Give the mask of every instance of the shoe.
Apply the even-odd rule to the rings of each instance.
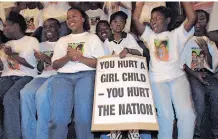
[[[110,139],[122,139],[122,135],[121,131],[113,131],[108,135]]]
[[[128,135],[128,139],[140,139],[140,135],[138,130],[129,130]]]

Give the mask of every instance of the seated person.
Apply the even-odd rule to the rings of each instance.
[[[8,139],[21,139],[20,118],[20,90],[37,75],[36,64],[37,66],[37,61],[34,55],[34,49],[39,51],[39,42],[34,37],[25,36],[25,32],[27,28],[26,22],[22,15],[21,15],[12,11],[6,21],[4,28],[4,33],[7,38],[14,39],[7,42],[3,47],[5,55],[0,57],[4,65],[4,70],[3,68],[2,74],[0,78],[0,99],[1,105],[3,102],[4,108],[4,122],[3,120],[4,137]]]

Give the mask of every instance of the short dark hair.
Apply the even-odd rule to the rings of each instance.
[[[50,19],[47,19],[44,23],[47,21],[53,21],[59,26],[57,27],[61,27],[61,25],[59,21],[57,19],[53,18],[48,18]]]
[[[168,43],[167,41],[162,41],[160,44],[160,45],[163,44],[164,44],[166,48]]]
[[[100,24],[105,24],[110,27],[110,25],[107,20],[101,20],[97,23],[96,28],[96,33],[98,29]]]
[[[20,30],[22,33],[26,33],[25,32],[27,28],[27,25],[25,20],[23,16],[16,12],[10,12],[9,16],[5,19],[9,21],[10,21],[10,22],[18,24],[20,28]]]
[[[192,53],[196,53],[196,51],[192,51]]]
[[[158,12],[162,14],[164,14],[162,15],[166,18],[171,18],[172,17],[171,13],[172,13],[171,9],[168,8],[163,6],[158,6],[160,7],[153,8],[151,12],[151,14],[154,12]]]
[[[205,11],[200,9],[201,10],[196,10],[196,14],[197,13],[203,12],[205,14],[207,22],[208,23],[210,18],[210,14],[209,13]]]
[[[89,31],[90,30],[89,19],[88,15],[81,9],[77,7],[73,6],[75,7],[71,7],[68,11],[73,10],[78,10],[81,14],[82,16],[85,20],[83,24],[83,27],[84,31]]]
[[[116,17],[120,16],[124,21],[125,19],[125,23],[127,18],[128,18],[128,16],[125,12],[121,11],[119,11],[114,13],[110,16],[110,24]]]

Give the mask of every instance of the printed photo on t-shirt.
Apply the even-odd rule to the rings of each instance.
[[[53,70],[52,66],[49,64],[45,62],[44,63],[44,71],[48,71]],[[42,53],[50,57],[54,56],[53,55],[53,51],[43,51]]]
[[[155,39],[154,41],[155,51],[155,55],[158,60],[163,61],[168,61],[169,59],[169,45],[168,41],[169,43],[168,39],[164,40]]]
[[[27,29],[31,30],[35,30],[34,19],[34,17],[27,17],[26,16],[25,21],[26,19]]]
[[[20,70],[20,65],[16,60],[9,58],[7,58],[8,68],[12,70]]]
[[[90,17],[90,25],[92,26],[96,26],[98,22],[99,20],[100,22],[100,17]]]
[[[192,56],[191,69],[195,71],[202,71],[200,70],[204,68],[204,60],[205,56],[203,50],[200,48],[196,47],[192,47]]]
[[[78,50],[76,51],[81,51],[83,55],[84,53],[84,46],[85,42],[80,42],[78,43],[68,43],[68,47],[73,47],[71,48]]]

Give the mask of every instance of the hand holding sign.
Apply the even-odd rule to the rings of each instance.
[[[129,49],[128,48],[124,48],[119,54],[120,59],[121,58],[125,58],[128,53],[129,53]]]

